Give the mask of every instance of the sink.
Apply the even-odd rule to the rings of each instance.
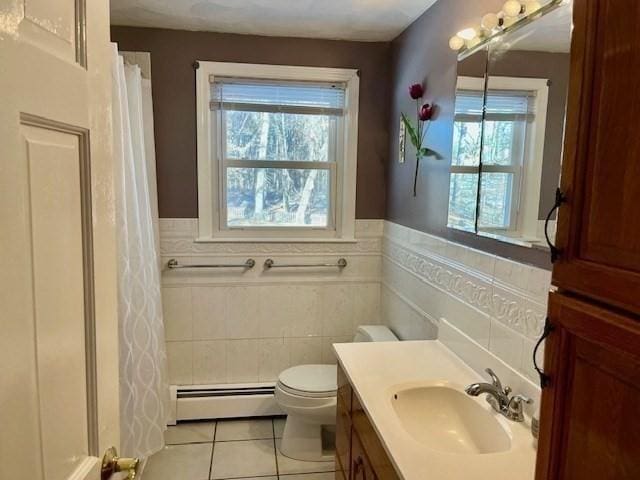
[[[448,386],[439,385],[435,386],[416,386],[393,389],[391,402],[395,413],[403,429],[416,440],[431,449],[445,453],[475,455],[508,451],[511,446],[511,437],[495,415],[461,390]]]

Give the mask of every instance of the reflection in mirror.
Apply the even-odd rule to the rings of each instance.
[[[458,62],[458,75],[457,79],[450,182],[448,227],[475,232],[476,224],[480,161],[480,156],[482,136],[482,122],[484,99],[485,76],[487,65],[487,49],[482,49]]]
[[[571,3],[565,3],[542,17],[520,28],[505,34],[490,45],[487,72],[487,85],[481,162],[480,199],[478,210],[478,233],[494,235],[501,239],[532,244],[542,244],[544,236],[544,219],[551,208],[559,180],[569,72],[571,21]]]
[[[544,219],[552,207],[560,175],[570,60],[570,42],[572,23],[572,6],[570,0],[551,5],[537,18],[529,18],[513,25],[494,37],[477,51],[459,56],[450,186],[448,226],[526,246],[544,246]],[[551,221],[550,238],[554,237],[555,221]]]

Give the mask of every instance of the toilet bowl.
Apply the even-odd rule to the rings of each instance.
[[[329,461],[334,459],[333,452],[323,449],[322,430],[335,425],[336,419],[337,365],[300,365],[289,368],[281,373],[275,388],[275,399],[287,416],[280,447],[281,454],[294,459],[310,461]],[[385,326],[359,326],[353,342],[398,341],[397,337]]]

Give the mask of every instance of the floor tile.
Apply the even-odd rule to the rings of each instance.
[[[214,436],[215,422],[190,422],[188,423],[181,423],[175,426],[169,426],[165,434],[165,441],[167,445],[194,443],[212,442]]]
[[[243,420],[222,420],[218,421],[215,438],[216,442],[223,441],[252,440],[269,439],[273,439],[273,432],[272,419]]]
[[[335,480],[335,472],[325,472],[323,473],[300,474],[286,475],[281,475],[280,480]]]
[[[275,459],[273,439],[269,440],[259,440],[237,441],[215,442],[214,447],[211,479],[225,479],[262,476],[277,475]]]
[[[282,435],[284,430],[286,419],[286,417],[282,417],[280,418],[274,418],[274,426],[275,438],[282,438]]]
[[[144,478],[152,480],[174,480],[179,478],[181,480],[208,480],[211,458],[212,444],[201,443],[203,444],[174,445],[166,447],[149,458],[144,470]]]
[[[280,475],[291,474],[326,472],[331,472],[335,471],[335,461],[323,462],[314,462],[295,460],[285,456],[279,451],[280,440],[276,440],[278,451],[277,450],[278,467]]]

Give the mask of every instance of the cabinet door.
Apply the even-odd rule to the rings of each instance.
[[[338,384],[339,386],[337,398],[336,438],[335,442],[336,448],[336,480],[350,480],[351,471],[351,438],[352,432],[350,411],[351,401],[351,388],[344,378],[342,370],[338,367]]]
[[[549,310],[550,320],[555,328],[548,339],[545,349],[545,368],[551,379],[551,385],[543,390],[536,480],[640,480],[640,321],[557,293],[550,296]]]
[[[567,196],[567,202],[560,208],[557,241],[562,255],[554,267],[553,283],[564,289],[584,295],[638,314],[640,310],[640,208],[640,137],[637,126],[640,115],[640,30],[638,26],[640,3],[636,0],[575,0],[571,74],[561,188]]]
[[[354,432],[352,435],[352,459],[351,474],[352,472],[351,480],[379,480],[375,473],[362,444],[357,434]]]
[[[365,478],[369,480],[375,471],[375,478],[382,480],[399,480],[399,477],[394,468],[391,461],[365,411],[357,396],[354,391],[352,398],[352,444],[357,440],[366,453],[366,457],[369,459],[368,466],[372,471]],[[356,458],[355,450],[352,445],[352,467]]]

